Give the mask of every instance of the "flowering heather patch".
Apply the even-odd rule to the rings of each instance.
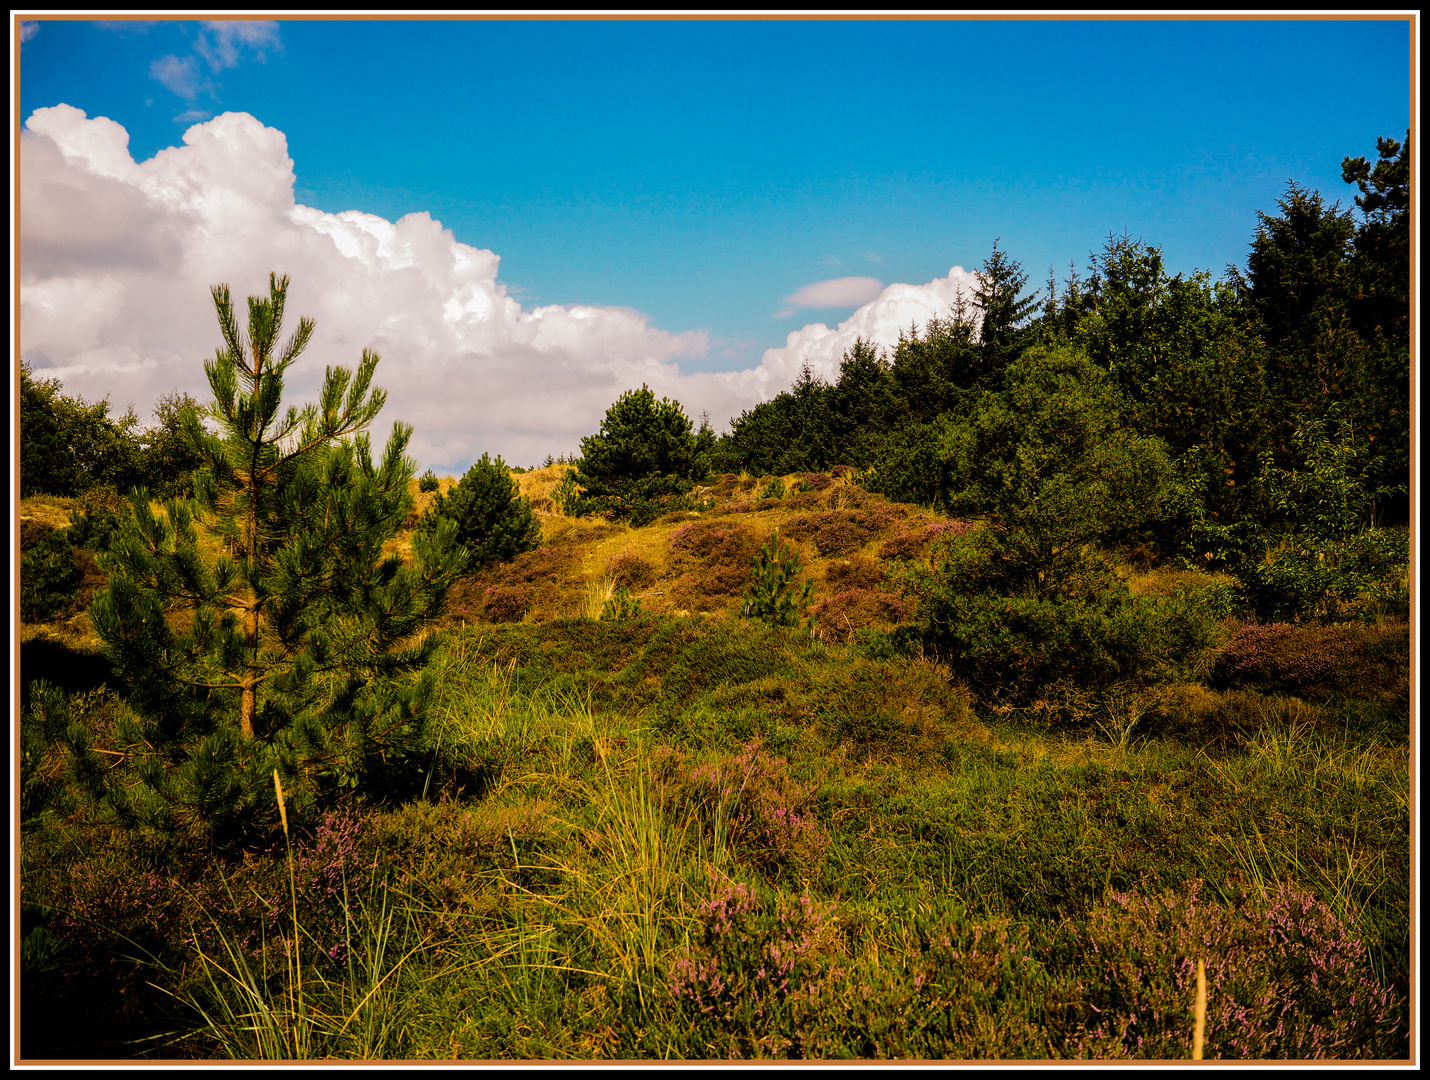
[[[820,635],[839,641],[847,640],[855,631],[876,624],[897,624],[907,618],[910,612],[909,605],[899,597],[882,591],[864,588],[852,588],[840,591],[816,604],[812,610]]]
[[[643,589],[652,583],[658,576],[657,570],[651,562],[635,554],[624,553],[607,561],[604,574],[618,584],[633,589]]]
[[[815,904],[807,895],[781,907],[774,916],[766,914],[753,889],[743,883],[726,881],[709,899],[696,905],[694,913],[702,925],[694,949],[677,957],[671,964],[667,984],[672,997],[707,1039],[717,1044],[707,1049],[727,1057],[807,1057],[800,1033],[812,1014],[817,1015],[824,975],[819,945],[829,934],[827,907]]]
[[[489,586],[484,593],[484,609],[488,618],[495,622],[518,622],[524,617],[530,606],[532,598],[530,589],[523,586]]]
[[[95,930],[115,931],[137,936],[140,928],[162,932],[167,930],[178,913],[178,893],[172,880],[148,870],[134,871],[108,861],[90,858],[71,864],[58,887],[63,913],[56,924],[70,935],[88,938]]]
[[[1026,933],[1005,923],[980,924],[957,921],[918,933],[919,945],[860,961],[838,954],[832,905],[818,905],[806,895],[776,906],[762,901],[746,884],[726,882],[694,909],[701,929],[691,948],[676,958],[668,972],[668,988],[696,1043],[690,1049],[697,1056],[733,1056],[906,1058],[1047,1057],[1047,1038],[1037,1022],[1048,980],[1031,954]]]
[[[1093,1015],[1063,1049],[1072,1057],[1186,1058],[1190,1055],[1196,960],[1205,960],[1208,992],[1204,1055],[1208,1058],[1393,1058],[1407,1053],[1405,1001],[1373,978],[1365,947],[1322,902],[1288,884],[1260,900],[1243,891],[1233,906],[1204,900],[1199,880],[1182,892],[1111,894],[1108,902],[1092,912],[1083,934],[1083,959],[1078,975]]]
[[[692,768],[682,762],[674,765],[675,790],[699,807],[703,827],[712,833],[723,825],[733,846],[759,869],[774,873],[786,867],[809,873],[820,866],[830,839],[808,810],[815,793],[815,785],[802,784],[789,776],[786,759],[769,755],[757,740],[745,746],[740,753]]]
[[[866,510],[838,509],[793,518],[785,526],[786,535],[794,539],[812,539],[820,554],[826,556],[840,554],[860,548],[888,526],[896,518],[896,511],[887,507],[875,507]]]
[[[1254,684],[1282,692],[1303,696],[1310,691],[1341,685],[1355,668],[1362,634],[1355,628],[1346,626],[1296,626],[1288,623],[1248,624],[1238,630],[1218,657],[1212,672],[1213,684],[1220,687]]]
[[[747,566],[758,551],[758,541],[743,525],[715,521],[693,521],[675,530],[668,540],[673,551],[703,560],[725,563],[734,562]]]
[[[356,903],[363,873],[376,867],[363,852],[372,820],[357,811],[328,811],[309,838],[296,838],[293,847],[293,886],[297,893],[298,920],[304,931],[330,959],[341,963],[346,957],[346,928],[343,910],[345,880],[349,890],[349,904]],[[184,942],[199,939],[206,951],[223,950],[217,938],[219,932],[236,941],[256,959],[264,959],[265,942],[286,941],[291,935],[293,914],[285,846],[281,841],[250,862],[227,883],[208,879],[193,886],[204,913]]]
[[[932,544],[941,539],[962,537],[975,527],[963,521],[944,521],[926,525],[919,529],[905,530],[894,535],[880,547],[880,557],[884,559],[913,559],[918,557]]]

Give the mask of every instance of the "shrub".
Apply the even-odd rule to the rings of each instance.
[[[1211,642],[1215,627],[1198,606],[1183,597],[1154,598],[1130,596],[1124,588],[1086,597],[1020,597],[939,589],[935,583],[918,595],[917,634],[958,676],[986,694],[1020,704],[1033,700],[1046,687],[1059,682],[1090,691],[1105,691],[1120,683],[1157,681],[1187,675],[1201,653]]]
[[[1221,650],[1210,673],[1213,687],[1253,687],[1265,691],[1309,697],[1335,692],[1354,692],[1366,697],[1390,688],[1384,685],[1404,661],[1391,648],[1389,657],[1376,655],[1406,633],[1392,626],[1383,629],[1354,626],[1298,626],[1286,623],[1249,624],[1240,628]]]
[[[727,842],[741,860],[773,878],[786,869],[804,875],[818,871],[830,839],[815,819],[811,807],[818,785],[801,783],[789,775],[787,759],[769,754],[757,739],[744,746],[738,754],[724,756],[711,763],[691,766],[675,752],[667,752],[662,762],[663,781],[674,796],[692,806],[707,840],[717,845]]]
[[[920,529],[902,530],[884,542],[879,552],[882,559],[913,559],[918,557],[937,541],[946,537],[957,538],[967,534],[974,526],[962,521],[946,521],[925,525]]]
[[[635,589],[645,588],[657,579],[658,574],[654,564],[640,556],[628,553],[623,553],[608,560],[605,569],[605,575],[620,585]]]
[[[425,493],[433,492],[438,490],[440,485],[440,481],[434,472],[429,468],[419,479],[418,485],[420,492]]]
[[[639,616],[642,612],[640,601],[632,598],[625,585],[618,585],[611,597],[604,602],[599,617],[601,621],[617,621]]]
[[[812,539],[820,554],[826,556],[842,554],[862,547],[889,525],[895,515],[888,507],[865,510],[838,509],[792,518],[786,525],[787,533],[795,539]]]
[[[758,543],[750,532],[742,525],[717,521],[695,521],[676,529],[671,535],[669,543],[673,551],[690,555],[708,562],[748,561],[758,549]]]
[[[519,488],[499,455],[493,463],[486,454],[467,471],[457,486],[445,495],[439,493],[418,526],[419,532],[432,533],[444,519],[457,525],[457,540],[471,551],[473,565],[506,560],[538,546],[540,533],[528,500],[520,496]]]
[[[1082,933],[1079,972],[1088,1004],[1097,1015],[1064,1048],[1069,1055],[1185,1059],[1191,1051],[1191,1007],[1197,959],[1205,961],[1208,991],[1204,1057],[1242,1059],[1403,1057],[1407,1052],[1405,1002],[1373,977],[1366,949],[1324,904],[1291,885],[1280,885],[1263,898],[1242,893],[1229,904],[1202,899],[1199,880],[1182,892],[1110,894],[1108,901],[1092,912]]]
[[[759,500],[772,499],[783,499],[787,492],[787,488],[782,479],[774,476],[761,492],[758,497]]]
[[[827,909],[814,903],[806,894],[769,916],[754,891],[743,883],[726,882],[707,900],[693,906],[701,929],[694,948],[673,960],[667,987],[676,1005],[706,1044],[697,1048],[695,1056],[801,1058],[809,1055],[799,1036],[817,1009],[823,973],[817,946],[828,936]]]
[[[1264,619],[1338,621],[1358,614],[1361,599],[1370,604],[1393,602],[1406,591],[1406,573],[1409,563],[1408,533],[1393,529],[1370,529],[1338,539],[1323,539],[1304,534],[1284,538],[1264,559],[1245,559],[1237,564],[1234,571],[1247,602]]]
[[[22,620],[32,623],[47,620],[65,611],[75,602],[84,575],[76,559],[68,528],[52,531],[22,555],[20,571],[20,607]]]
[[[753,583],[745,594],[741,614],[744,618],[758,618],[773,625],[792,626],[798,622],[798,611],[808,603],[812,586],[807,579],[798,595],[790,593],[795,577],[803,567],[798,555],[789,545],[780,546],[776,529],[752,568]]]
[[[874,625],[898,624],[909,615],[909,605],[897,596],[879,590],[855,587],[842,590],[814,605],[811,612],[819,627],[821,636],[838,641],[845,641],[858,631]]]
[[[857,553],[849,558],[828,564],[825,571],[826,582],[833,588],[874,588],[884,580],[884,569],[875,561],[866,556]]]
[[[675,1034],[690,1057],[861,1058],[984,1058],[1049,1056],[1049,1045],[1041,1024],[1048,978],[1031,955],[1026,933],[1003,923],[980,924],[957,917],[935,925],[914,924],[908,945],[867,962],[840,955],[835,910],[804,895],[775,904],[744,883],[725,881],[692,909],[700,932],[670,966],[667,989],[684,1026]]]
[[[522,620],[529,609],[532,601],[531,589],[523,586],[497,586],[489,586],[484,592],[483,601],[485,614],[492,622],[518,622]]]

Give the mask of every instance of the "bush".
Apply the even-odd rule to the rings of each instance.
[[[773,879],[787,870],[804,876],[818,871],[830,840],[811,812],[818,785],[801,783],[789,775],[787,759],[769,754],[758,738],[744,746],[737,754],[723,756],[707,764],[691,765],[675,751],[666,751],[660,764],[663,785],[674,798],[690,806],[708,841],[716,847],[728,843],[741,862],[747,863]]]
[[[599,618],[603,621],[617,621],[637,617],[643,612],[640,602],[632,597],[625,585],[618,585],[611,597],[604,602]]]
[[[1107,902],[1092,912],[1081,936],[1082,954],[1078,974],[1096,1017],[1064,1047],[1069,1056],[1185,1059],[1190,1056],[1196,961],[1204,959],[1208,989],[1204,1057],[1254,1059],[1394,1058],[1407,1055],[1405,1002],[1374,978],[1365,947],[1322,902],[1292,886],[1283,884],[1261,899],[1242,892],[1233,903],[1221,903],[1201,898],[1201,882],[1193,882],[1184,892],[1111,894]]]
[[[420,492],[425,493],[433,492],[438,490],[440,485],[440,481],[434,472],[429,468],[419,479],[418,486]]]
[[[853,1058],[1004,1058],[1049,1056],[1049,1045],[1041,1023],[1049,980],[1033,957],[1026,933],[1001,922],[982,924],[956,917],[938,924],[911,926],[908,945],[867,962],[841,955],[834,909],[805,895],[778,904],[744,883],[725,881],[692,909],[700,931],[670,966],[667,989],[683,1025],[674,1034],[688,1057]]]
[[[862,547],[889,525],[894,520],[895,512],[887,508],[875,508],[867,510],[837,509],[796,517],[786,523],[787,533],[795,539],[812,539],[820,554],[826,556],[842,554]]]
[[[634,589],[642,589],[654,582],[658,576],[657,568],[645,558],[629,553],[625,553],[614,557],[607,562],[604,574],[619,585]]]
[[[787,492],[787,488],[782,479],[774,476],[761,492],[758,497],[759,500],[772,499],[783,499]]]
[[[1217,657],[1210,674],[1210,684],[1216,688],[1243,687],[1310,698],[1339,692],[1368,697],[1395,691],[1394,683],[1402,682],[1408,655],[1407,631],[1404,627],[1300,626],[1287,623],[1248,624],[1236,631]]]
[[[879,552],[882,559],[913,559],[918,557],[937,541],[946,537],[957,538],[971,531],[974,526],[962,521],[935,522],[918,529],[900,531],[884,542]]]
[[[828,564],[825,571],[825,579],[830,587],[837,590],[850,588],[871,589],[877,587],[884,579],[884,569],[878,562],[866,556],[857,553],[849,558]]]
[[[523,586],[489,586],[484,593],[484,610],[487,617],[494,622],[518,622],[522,620],[529,609],[532,601],[531,589]]]
[[[518,484],[511,476],[500,456],[493,463],[485,453],[467,472],[456,486],[446,495],[439,493],[418,526],[419,532],[434,533],[440,521],[449,520],[456,524],[458,542],[466,546],[471,553],[474,566],[496,561],[504,561],[538,546],[540,533],[528,500],[520,496]]]
[[[1263,560],[1247,559],[1238,564],[1234,572],[1248,604],[1262,619],[1338,621],[1357,615],[1363,604],[1392,604],[1407,591],[1406,574],[1409,563],[1408,534],[1401,530],[1371,529],[1337,540],[1317,539],[1306,533],[1284,539]]]
[[[1193,664],[1213,639],[1214,626],[1197,604],[1182,596],[1155,598],[1132,596],[1123,588],[1083,597],[1021,597],[943,589],[932,583],[918,595],[917,634],[960,677],[988,696],[1022,704],[1036,699],[1046,687],[1059,683],[1094,692],[1108,692],[1117,684],[1156,682],[1189,674]]]
[[[20,572],[22,621],[31,623],[48,620],[68,609],[74,603],[84,575],[76,559],[68,528],[51,532],[22,555]]]
[[[909,614],[909,606],[897,596],[876,589],[856,587],[843,589],[814,605],[810,613],[820,628],[821,639],[845,641],[857,632],[872,626],[901,623]]]

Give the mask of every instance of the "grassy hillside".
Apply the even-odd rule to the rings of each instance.
[[[119,1056],[439,1059],[792,1057],[1190,1057],[1197,960],[1207,970],[1206,1057],[1405,1057],[1410,997],[1409,631],[1403,618],[1327,628],[1224,626],[1197,679],[1115,714],[1062,701],[1012,707],[976,698],[947,667],[895,648],[887,632],[912,613],[890,569],[928,558],[938,537],[970,526],[863,492],[844,475],[785,475],[783,498],[761,498],[771,479],[728,475],[693,494],[714,504],[636,529],[561,514],[551,495],[566,466],[515,474],[542,524],[541,547],[461,580],[442,620],[432,757],[420,796],[379,804],[350,797],[266,850],[220,859],[200,850],[160,851],[97,820],[65,793],[67,757],[51,742],[37,773],[48,804],[25,819],[22,837],[22,1053],[27,1057]],[[82,607],[102,578],[94,568],[73,607],[22,632],[22,676],[60,682],[100,748],[127,706],[107,679]],[[737,616],[753,560],[773,529],[801,553],[814,627],[776,628]],[[1135,594],[1207,587],[1219,579],[1193,570],[1152,567],[1113,553]],[[35,531],[67,521],[68,501],[35,498],[20,509]],[[641,604],[633,618],[598,619],[618,585]]]

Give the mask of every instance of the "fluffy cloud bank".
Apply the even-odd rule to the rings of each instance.
[[[131,401],[144,416],[161,395],[176,388],[209,399],[201,363],[219,343],[208,286],[226,281],[238,298],[265,290],[270,269],[292,276],[288,312],[314,317],[318,333],[288,378],[291,401],[311,399],[328,364],[355,366],[365,346],[383,355],[376,382],[390,392],[378,437],[395,418],[416,425],[411,452],[425,465],[456,472],[486,451],[529,465],[551,452],[573,452],[620,393],[642,384],[682,402],[690,416],[707,409],[717,425],[788,386],[806,358],[821,375],[835,376],[844,350],[859,336],[887,346],[901,330],[946,312],[959,288],[971,290],[975,277],[959,268],[925,286],[891,285],[834,329],[817,323],[790,334],[784,347],[768,350],[757,368],[735,372],[681,374],[679,360],[706,354],[705,332],[668,333],[628,308],[553,305],[524,309],[498,280],[499,256],[462,243],[424,212],[391,221],[355,211],[330,214],[296,203],[286,137],[246,114],[228,113],[187,130],[183,144],[136,164],[121,125],[63,105],[35,111],[22,131],[20,161],[21,353],[34,367],[90,400],[108,397],[120,412]]]

